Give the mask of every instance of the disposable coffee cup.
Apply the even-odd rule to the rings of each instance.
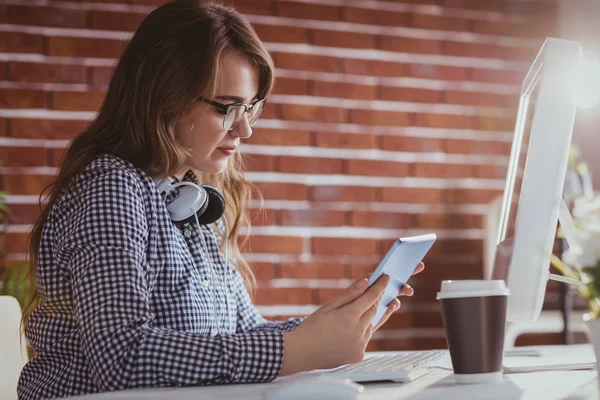
[[[441,304],[443,321],[449,350],[454,371],[455,382],[461,384],[497,382],[502,380],[502,370],[507,301],[509,292],[503,280],[457,280],[455,281],[443,281],[437,297]]]

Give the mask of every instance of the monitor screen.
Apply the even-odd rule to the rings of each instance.
[[[499,238],[495,256],[492,279],[498,279],[507,280],[508,274],[513,253],[513,246],[517,216],[518,215],[524,172],[528,154],[532,123],[539,90],[539,85],[536,84],[530,96],[524,99],[523,107],[526,109],[525,118],[522,125],[523,127],[520,137],[520,141],[515,145],[519,146],[515,164],[516,168],[509,177],[510,183],[509,198],[507,199],[508,209],[508,213],[504,228],[499,233]]]

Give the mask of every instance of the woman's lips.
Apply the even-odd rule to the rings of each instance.
[[[227,156],[231,156],[235,153],[236,149],[235,147],[219,147],[218,150],[222,153]]]

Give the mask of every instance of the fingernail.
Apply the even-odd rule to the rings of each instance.
[[[365,287],[367,285],[368,281],[368,280],[364,278],[360,280],[355,284],[356,289],[361,289]]]
[[[394,306],[394,311],[398,310],[400,306],[401,302],[400,304],[400,301],[399,301],[395,303]]]

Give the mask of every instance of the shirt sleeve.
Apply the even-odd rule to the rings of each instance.
[[[264,318],[253,304],[247,289],[243,283],[243,279],[240,274],[236,270],[236,278],[234,283],[237,303],[237,332],[290,332],[303,322],[304,318],[291,318],[286,321],[269,321]]]
[[[144,199],[150,197],[136,176],[126,171],[110,171],[97,174],[82,186],[80,199],[70,204],[70,222],[65,226],[67,230],[59,244],[61,251],[68,255],[65,268],[71,279],[74,310],[84,354],[88,361],[92,378],[101,390],[114,390],[137,387],[197,385],[221,383],[271,381],[279,374],[283,358],[283,337],[280,331],[253,331],[229,335],[212,337],[177,331],[155,326],[150,303],[149,281],[152,274],[147,259],[149,224]]]

